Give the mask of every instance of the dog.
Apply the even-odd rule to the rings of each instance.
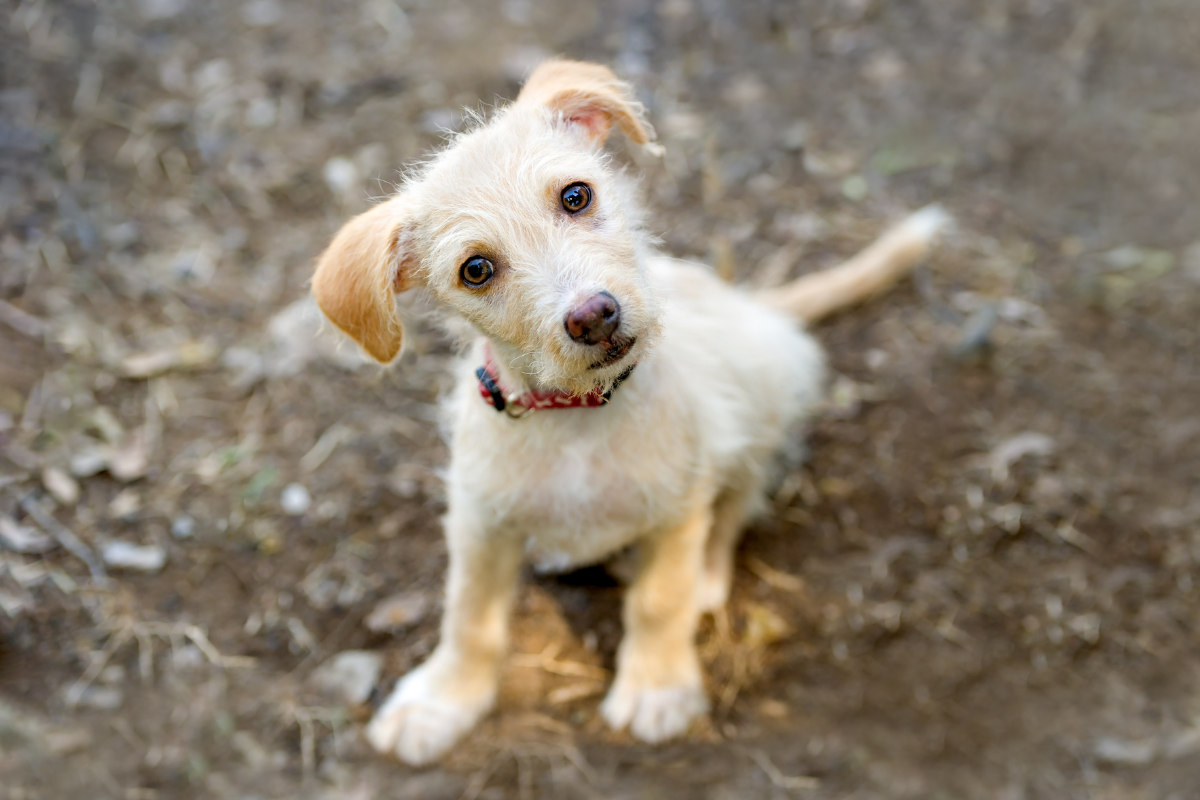
[[[720,608],[729,597],[738,535],[762,508],[772,455],[821,400],[825,368],[821,349],[802,326],[876,295],[896,282],[924,257],[946,217],[936,206],[917,212],[849,262],[757,295],[729,285],[705,267],[661,256],[648,232],[633,183],[602,149],[614,127],[637,145],[652,146],[654,134],[630,88],[603,65],[552,59],[534,70],[514,102],[455,138],[390,198],[347,222],[318,260],[311,289],[325,316],[376,360],[390,363],[401,351],[404,333],[394,305],[397,293],[420,288],[460,324],[468,344],[448,405],[451,447],[444,526],[449,564],[440,642],[429,659],[402,679],[366,728],[373,747],[416,766],[440,759],[492,709],[508,640],[508,621],[523,562],[558,570],[598,563],[632,547],[635,568],[623,604],[624,638],[617,651],[615,680],[600,708],[607,723],[652,744],[681,735],[708,708],[694,636],[702,613]]]

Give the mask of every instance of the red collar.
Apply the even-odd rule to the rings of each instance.
[[[607,404],[616,388],[633,372],[636,362],[621,373],[607,392],[603,392],[598,388],[586,394],[579,395],[556,391],[532,391],[517,395],[511,395],[503,391],[499,381],[498,372],[489,352],[484,364],[476,370],[481,397],[498,411],[506,411],[510,416],[520,417],[533,411],[555,409],[600,407]],[[525,410],[516,412],[517,407]]]

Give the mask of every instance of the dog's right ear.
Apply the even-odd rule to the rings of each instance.
[[[312,292],[320,309],[333,324],[358,342],[371,357],[384,364],[392,361],[401,350],[404,331],[395,312],[395,294],[412,286],[415,260],[404,241],[404,219],[397,196],[355,217],[345,224],[319,259],[312,281]]]

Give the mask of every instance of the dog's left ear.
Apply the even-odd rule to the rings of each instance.
[[[605,141],[614,122],[635,143],[645,145],[654,138],[653,129],[644,121],[644,108],[633,96],[629,85],[619,79],[608,67],[598,64],[558,59],[543,62],[533,71],[517,99],[517,104],[546,107],[561,114],[568,123],[580,126],[589,138],[598,144]]]
[[[325,316],[341,330],[359,343],[370,356],[383,364],[392,361],[400,351],[403,339],[402,325],[395,312],[395,294],[413,286],[415,261],[405,241],[405,219],[400,203],[401,197],[397,196],[353,218],[343,226],[320,258],[312,280],[312,293]]]

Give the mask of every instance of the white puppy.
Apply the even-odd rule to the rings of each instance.
[[[851,262],[757,297],[725,284],[704,267],[662,257],[652,247],[630,182],[601,150],[612,125],[641,145],[653,137],[627,87],[604,66],[557,60],[538,67],[514,103],[455,140],[391,198],[347,223],[318,262],[312,290],[327,317],[381,363],[391,361],[401,350],[402,329],[394,308],[395,293],[419,287],[466,324],[474,339],[449,402],[453,423],[445,532],[451,561],[440,644],[427,662],[403,678],[367,729],[373,746],[416,765],[440,758],[492,708],[508,639],[508,619],[522,560],[557,569],[599,562],[636,542],[636,573],[627,593],[616,677],[601,710],[607,722],[651,743],[679,735],[708,708],[694,638],[700,613],[722,606],[729,594],[737,536],[763,501],[765,472],[774,452],[820,399],[823,373],[822,351],[799,325],[878,293],[904,274],[924,255],[943,218],[935,208],[913,216]]]

